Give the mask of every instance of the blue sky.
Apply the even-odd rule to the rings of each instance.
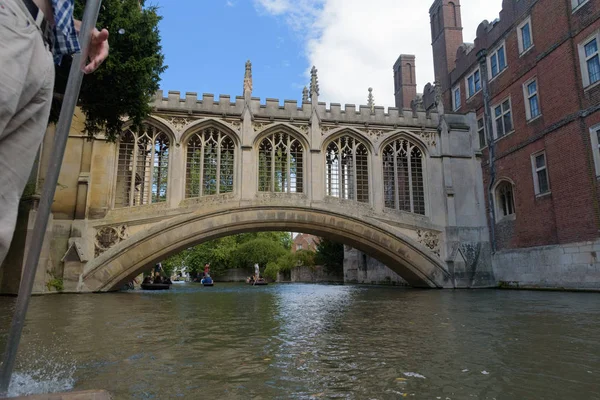
[[[308,81],[308,72],[313,64],[319,69],[320,100],[330,102],[365,104],[369,87],[373,87],[376,105],[393,106],[392,66],[400,53],[416,54],[418,90],[433,79],[433,72],[428,11],[432,1],[396,0],[266,0],[153,0],[163,18],[160,26],[163,48],[169,68],[162,76],[161,89],[184,92],[241,95],[245,62],[248,58],[253,62],[254,96],[262,98],[301,99],[302,88]],[[501,0],[461,0],[465,41],[472,41],[478,24],[484,19],[492,20],[497,17],[501,7]]]
[[[223,0],[161,0],[157,2],[163,19],[160,26],[163,48],[169,68],[163,75],[161,85],[162,90],[177,90],[185,92],[241,95],[246,60],[250,58],[253,63],[254,96],[263,98],[274,97],[300,99],[305,78],[304,74],[308,61],[302,47],[301,37],[290,30],[286,24],[273,16],[257,10],[252,2],[241,0],[234,2]]]

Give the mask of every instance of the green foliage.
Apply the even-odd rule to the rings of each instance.
[[[327,273],[332,273],[343,274],[344,249],[343,244],[335,242],[325,238],[320,238],[317,248],[316,257],[316,263],[323,266]]]
[[[316,253],[306,250],[301,250],[294,253],[288,253],[280,257],[275,261],[268,262],[264,274],[264,275],[274,280],[279,272],[291,271],[292,268],[305,266],[306,267],[314,267],[315,263]]]
[[[53,289],[58,292],[60,292],[64,290],[64,283],[63,279],[59,278],[53,278],[47,283],[47,287],[50,292]]]
[[[251,269],[256,262],[260,266],[264,266],[268,263],[286,254],[286,250],[282,245],[282,244],[266,238],[258,238],[246,242],[240,245],[235,251],[233,255],[233,260],[234,264],[242,268],[246,268]]]
[[[155,6],[145,7],[143,0],[141,10],[139,0],[103,0],[97,26],[109,30],[110,55],[104,63],[96,72],[85,77],[82,86],[79,105],[86,117],[86,130],[90,137],[104,130],[110,140],[115,140],[122,131],[124,117],[129,117],[133,122],[133,127],[139,127],[151,110],[150,101],[159,88],[160,75],[165,69],[158,24],[161,19]],[[68,63],[57,70],[57,87],[60,92],[61,81],[65,83],[69,68]],[[75,15],[81,19],[85,0],[76,0]],[[57,119],[57,113],[53,112],[53,119]]]
[[[162,262],[163,268],[170,273],[175,268],[179,268],[183,265],[187,266],[187,271],[193,275],[203,271],[205,263],[210,263],[211,275],[218,276],[224,273],[229,268],[246,268],[251,272],[255,262],[264,267],[270,261],[275,261],[282,255],[287,253],[291,247],[291,235],[283,232],[256,232],[230,236],[210,241],[185,250],[167,259]]]

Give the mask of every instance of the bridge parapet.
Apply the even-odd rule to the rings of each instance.
[[[439,122],[439,115],[435,112],[403,110],[393,107],[386,108],[379,106],[372,107],[365,105],[345,104],[343,108],[340,103],[330,103],[328,108],[326,102],[317,102],[316,107],[310,102],[301,102],[299,106],[297,100],[283,100],[267,98],[263,104],[260,98],[251,97],[248,104],[254,118],[262,120],[294,122],[309,121],[313,115],[313,110],[316,110],[321,121],[342,125],[346,124],[377,125],[382,125],[394,127],[412,127],[436,129]],[[246,107],[246,99],[238,95],[232,103],[230,95],[219,95],[217,101],[214,94],[203,94],[200,99],[197,93],[188,92],[182,97],[180,91],[169,91],[166,98],[163,91],[159,90],[156,94],[153,104],[156,113],[172,113],[180,115],[195,116],[241,117]]]

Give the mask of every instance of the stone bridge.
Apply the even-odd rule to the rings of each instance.
[[[201,242],[233,234],[261,230],[273,230],[310,233],[340,241],[377,258],[415,287],[438,288],[479,287],[493,285],[475,119],[474,115],[445,114],[434,98],[411,110],[378,107],[370,100],[368,106],[329,104],[318,102],[317,70],[313,70],[310,90],[305,89],[302,103],[269,99],[264,103],[252,96],[251,66],[247,65],[243,96],[232,101],[228,96],[186,94],[182,99],[179,92],[158,93],[154,101],[154,111],[140,129],[127,128],[115,144],[100,138],[88,141],[78,125],[74,125],[61,175],[36,286],[38,292],[48,291],[51,277],[61,276],[67,292],[102,292],[115,290],[159,260]],[[12,252],[11,263],[20,262],[17,252]],[[50,130],[45,142],[54,138]]]

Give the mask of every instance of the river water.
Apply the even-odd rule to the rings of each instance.
[[[18,369],[11,387],[11,394],[70,389],[107,389],[118,399],[315,399],[324,398],[363,399],[395,399],[405,397],[419,399],[600,399],[600,298],[598,294],[503,291],[426,291],[391,288],[289,284],[261,287],[223,283],[210,288],[185,283],[165,292],[128,292],[99,295],[59,295],[33,298],[19,354]],[[3,348],[14,298],[0,298],[0,341]]]

